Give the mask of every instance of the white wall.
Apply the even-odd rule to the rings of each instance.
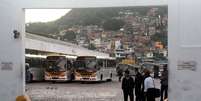
[[[9,63],[9,62],[13,64],[13,66],[12,70],[1,70],[2,66],[0,68],[0,100],[3,101],[14,101],[15,97],[24,93],[24,78],[23,74],[24,66],[24,52],[25,50],[23,42],[24,42],[24,12],[22,8],[70,8],[91,7],[110,7],[131,6],[136,6],[157,5],[167,5],[167,0],[1,0],[0,3],[0,48],[0,65],[3,61],[5,63]],[[14,29],[16,29],[21,32],[22,37],[19,39],[13,39],[13,33],[12,33]],[[170,47],[174,48],[176,48],[171,50],[172,55],[178,48],[177,45],[172,45],[172,43],[170,43]],[[174,37],[179,34],[175,32],[174,28],[178,28],[174,24],[174,27],[172,27],[172,31],[175,35],[170,36]],[[171,82],[172,87],[174,87],[177,83],[173,79],[173,82]],[[171,61],[175,60],[176,59],[170,56]],[[175,66],[174,62],[172,62],[170,66]],[[171,17],[176,17],[174,16],[178,14],[172,15],[171,13]],[[172,39],[174,42],[178,42],[173,39],[177,39],[175,38]],[[180,74],[177,79],[179,79],[179,78],[183,73]],[[171,72],[174,76],[176,74],[173,72]],[[172,67],[171,71],[173,70],[174,72],[174,68]],[[173,98],[173,94],[170,94],[172,98]],[[198,54],[194,56],[198,57]],[[174,94],[177,92],[173,92]],[[171,100],[169,101],[173,101],[175,100]],[[181,100],[179,101],[183,101],[185,100]],[[197,50],[194,51],[198,52]],[[197,94],[193,95],[196,96]],[[193,74],[192,77],[194,77]]]
[[[19,95],[21,95],[24,91],[24,79],[23,75],[24,61],[24,49],[23,42],[24,36],[23,36],[19,39],[14,39],[13,34],[13,30],[15,29],[22,33],[24,33],[24,12],[22,8],[17,5],[15,3],[15,5],[8,0],[5,1],[1,0],[0,3],[0,50],[0,100],[3,101],[14,101],[16,96]],[[9,70],[2,70],[2,63],[9,63],[14,64],[9,66],[13,67]]]
[[[201,62],[201,53],[200,55],[201,49],[201,39],[200,41],[201,35],[201,11],[200,13],[201,5],[201,1],[199,0],[169,0],[168,6],[169,10],[168,17],[169,22],[168,31],[169,38],[168,39],[168,43],[169,53],[168,51],[170,65],[169,66],[170,71],[169,76],[169,93],[170,101],[200,101],[200,96],[201,82],[199,78],[201,77],[201,68],[200,70]],[[185,61],[183,62],[193,61],[197,63],[197,65],[195,71],[190,70],[188,69],[178,70],[179,61]]]

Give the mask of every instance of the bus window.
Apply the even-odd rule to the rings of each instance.
[[[116,67],[116,61],[114,60],[108,60],[107,63],[107,67],[112,68]]]
[[[45,58],[35,57],[31,57],[25,56],[25,60],[26,64],[29,64],[29,69],[28,70],[30,74],[28,74],[32,76],[27,76],[27,72],[26,75],[26,79],[29,79],[29,82],[34,81],[43,81],[44,79],[44,73],[45,61],[46,63]]]
[[[98,60],[98,65],[99,67],[103,67],[104,65],[102,60]]]

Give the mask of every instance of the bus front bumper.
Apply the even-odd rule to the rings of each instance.
[[[98,81],[97,77],[75,77],[75,80],[78,81]]]
[[[45,80],[48,81],[62,81],[69,80],[65,77],[45,77]]]

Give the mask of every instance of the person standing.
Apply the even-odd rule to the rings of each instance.
[[[124,101],[128,101],[128,95],[130,97],[130,101],[134,101],[133,88],[134,90],[134,82],[133,78],[129,75],[129,71],[127,69],[125,72],[125,76],[122,81],[122,88],[124,96]]]
[[[154,69],[153,67],[154,71],[154,78],[159,78],[159,66],[158,65],[154,65]]]
[[[168,74],[167,65],[164,65],[164,71],[162,72],[161,79],[161,97],[160,101],[162,101],[168,97]],[[165,95],[163,98],[164,93]]]
[[[120,83],[123,75],[123,71],[119,66],[119,69],[117,73],[119,77],[119,81]]]
[[[146,101],[155,101],[154,90],[155,86],[154,85],[154,81],[152,77],[150,75],[150,70],[146,69],[144,71],[145,76],[144,85],[144,91],[146,99]]]
[[[136,74],[135,79],[135,91],[136,101],[142,101],[142,96],[143,98],[142,93],[143,95],[142,87],[143,81],[143,77],[139,71],[138,72],[138,68],[135,69]]]

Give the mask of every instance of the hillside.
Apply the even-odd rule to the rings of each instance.
[[[26,24],[26,32],[33,33],[41,35],[48,36],[48,34],[54,34],[54,35],[58,34],[58,32],[64,29],[77,25],[84,25],[82,26],[89,25],[97,25],[102,27],[106,29],[106,31],[108,27],[107,26],[109,21],[109,25],[111,21],[111,24],[108,30],[116,30],[120,27],[124,25],[124,22],[120,20],[115,20],[112,18],[122,16],[118,13],[121,12],[126,12],[124,11],[134,12],[134,15],[137,11],[138,12],[137,15],[141,16],[145,16],[147,12],[151,7],[126,7],[124,8],[77,8],[73,9],[68,13],[59,19],[55,21],[44,23],[32,23]],[[160,9],[159,12],[162,15],[167,14],[167,7],[156,7]]]

